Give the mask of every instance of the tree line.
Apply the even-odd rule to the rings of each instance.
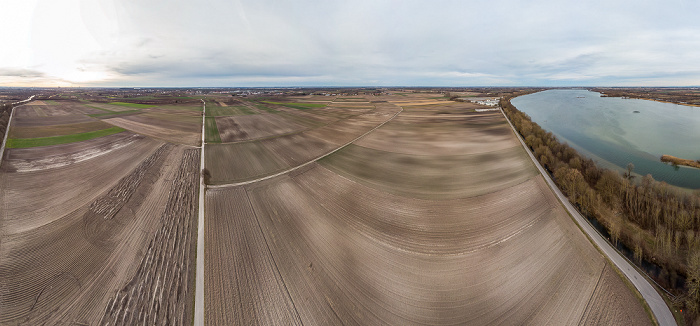
[[[501,107],[527,145],[541,164],[552,176],[554,181],[581,213],[596,220],[607,229],[611,241],[616,245],[620,243],[631,249],[637,264],[644,259],[660,266],[663,270],[656,281],[676,294],[675,303],[684,307],[687,317],[694,318],[700,316],[700,213],[700,192],[688,193],[653,179],[651,175],[641,177],[633,173],[635,167],[630,163],[624,173],[598,167],[592,159],[583,157],[566,143],[560,143],[553,134],[544,130],[526,114],[516,109],[510,102],[511,97],[501,98]],[[674,286],[679,275],[685,277],[685,287]]]
[[[12,108],[13,107],[11,103],[0,103],[0,137],[4,136],[5,133],[7,129]]]

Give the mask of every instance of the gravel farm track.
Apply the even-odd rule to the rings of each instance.
[[[429,100],[418,95],[393,103],[396,97],[371,98],[372,107],[346,119],[330,114],[324,124],[299,132],[312,138],[323,150],[310,150],[296,159],[284,158],[293,153],[269,149],[287,135],[251,141],[239,149],[236,162],[221,157],[208,143],[204,150],[213,183],[206,192],[205,257],[205,325],[262,324],[348,325],[563,324],[597,325],[606,324],[651,325],[651,320],[634,293],[577,227],[526,154],[500,112],[475,112],[476,104]],[[260,153],[266,154],[268,165],[253,160]],[[282,111],[276,104],[267,107]],[[322,154],[341,148],[330,155]]]

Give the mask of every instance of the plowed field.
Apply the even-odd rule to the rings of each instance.
[[[318,162],[284,175],[236,187],[209,189],[206,194],[206,324],[211,325],[247,324],[368,325],[613,324],[647,325],[651,323],[635,295],[610,268],[605,259],[582,234],[535,169],[500,115],[470,113],[456,106],[430,108],[430,101],[423,100],[421,112],[403,113],[365,137]],[[336,134],[372,127],[359,122],[336,128]],[[326,138],[316,130],[308,132],[321,139],[333,138],[333,125],[329,125]],[[237,165],[220,169],[254,169],[242,160]],[[342,137],[330,143],[342,144]]]
[[[194,297],[194,271],[197,225],[200,150],[163,142],[127,131],[83,141],[59,145],[8,149],[0,167],[0,325],[186,325],[192,321]],[[31,131],[73,133],[106,125],[76,108],[48,105],[41,112],[70,112],[47,118],[36,113],[24,116],[20,129],[10,131],[35,136]],[[175,123],[167,128],[182,127]]]

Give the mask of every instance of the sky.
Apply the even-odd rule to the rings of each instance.
[[[560,0],[424,0],[316,0],[206,0],[0,0],[0,45],[0,86],[160,86],[165,87],[356,86],[699,86],[700,80],[700,1],[690,0],[582,1]]]

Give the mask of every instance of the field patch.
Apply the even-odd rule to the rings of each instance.
[[[232,142],[256,139],[300,131],[305,129],[305,127],[282,115],[270,114],[258,114],[254,115],[223,117],[216,117],[216,122],[222,142]]]
[[[344,176],[370,186],[392,193],[410,197],[430,199],[471,197],[497,191],[524,182],[537,174],[535,167],[527,158],[526,154],[521,147],[514,147],[488,153],[432,156],[402,154],[375,150],[352,144],[318,162],[325,167]]]
[[[289,168],[288,164],[265,146],[259,142],[245,142],[241,143],[221,144],[213,144],[205,147],[205,156],[206,168],[211,172],[211,184],[220,184],[243,181],[253,179],[274,173]]]
[[[197,145],[201,139],[201,135],[199,130],[195,132],[193,126],[191,131],[172,129],[172,124],[165,122],[160,122],[154,119],[150,120],[134,120],[135,116],[131,116],[129,117],[121,117],[106,119],[105,122],[139,134],[161,139],[175,143],[193,145]]]
[[[207,250],[207,273],[209,320],[214,323],[246,324],[255,319],[273,323],[280,318],[310,325],[325,324],[470,324],[519,323],[528,320],[535,324],[575,324],[580,320],[595,289],[605,261],[578,231],[540,177],[483,196],[445,200],[424,200],[398,196],[355,182],[315,165],[305,171],[248,186],[215,190],[207,193],[207,207],[216,210],[206,232],[220,245]],[[611,303],[610,307],[597,309],[622,309],[635,302]],[[627,289],[613,295],[635,298]],[[604,320],[613,324],[622,322],[621,317]],[[274,314],[259,315],[270,305]]]
[[[299,109],[303,110],[315,108],[323,108],[327,106],[327,104],[323,103],[303,103],[299,102],[295,103],[291,102],[280,102],[266,101],[262,101],[265,103],[279,105],[291,108]]]
[[[185,111],[197,111],[201,112],[202,110],[202,106],[200,105],[160,105],[153,108],[147,110],[153,110],[160,109],[164,110]]]
[[[211,117],[222,116],[230,116],[245,115],[256,114],[253,110],[248,107],[244,106],[230,106],[220,107],[215,106],[207,108],[207,116],[213,116]]]
[[[111,102],[107,104],[114,105],[123,106],[127,107],[143,109],[144,108],[149,108],[154,107],[157,105],[145,104],[132,103],[122,102]]]
[[[142,111],[140,110],[124,110],[126,111],[107,112],[103,113],[91,114],[87,115],[94,118],[107,119],[115,117],[131,115],[140,113]]]
[[[476,114],[459,116],[453,115],[448,115],[444,117],[425,117],[405,116],[403,113],[396,118],[379,129],[356,142],[357,145],[383,151],[417,155],[446,155],[486,153],[520,146],[517,140],[512,137],[513,133],[501,115],[488,114],[488,116],[480,116]]]
[[[128,132],[123,132],[115,134],[75,143],[70,143],[45,147],[35,147],[8,149],[6,160],[2,162],[6,171],[22,172],[37,171],[62,167],[88,160],[107,154],[115,150],[143,141],[146,137]]]
[[[219,132],[217,127],[217,123],[214,117],[206,117],[205,120],[205,142],[220,143],[221,143],[221,140]]]
[[[170,145],[160,156],[152,153],[164,143],[141,137],[138,142],[105,155],[56,169],[24,173],[4,172],[0,175],[0,206],[5,208],[0,214],[3,230],[3,242],[0,250],[0,275],[6,300],[0,310],[0,324],[66,325],[78,322],[89,325],[112,324],[139,324],[147,316],[150,323],[157,325],[190,323],[192,319],[194,262],[196,235],[199,150]],[[121,208],[107,220],[89,208],[105,206]],[[137,185],[130,187],[136,173],[141,181]],[[144,166],[143,159],[155,159],[150,166]],[[115,196],[117,201],[103,199]]]
[[[49,137],[29,138],[12,138],[7,140],[6,148],[23,148],[32,147],[47,146],[78,142],[119,133],[125,131],[125,129],[117,127],[111,127],[111,128],[100,130],[75,134]]]
[[[46,137],[59,136],[107,129],[112,126],[100,121],[93,121],[91,122],[47,126],[39,126],[31,127],[21,126],[11,128],[8,138],[31,138]]]

